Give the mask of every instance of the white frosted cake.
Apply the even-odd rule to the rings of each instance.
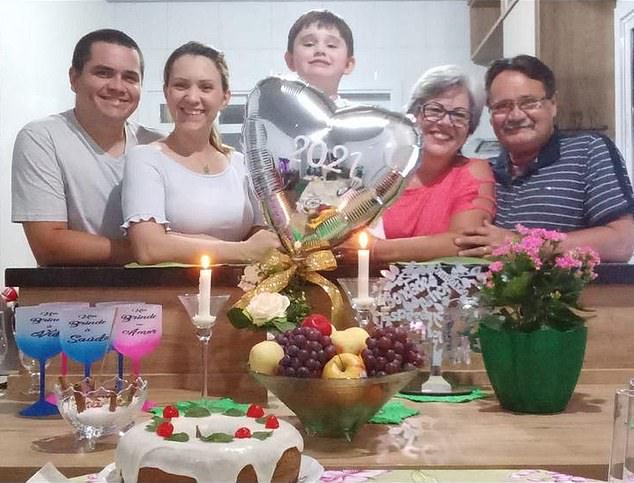
[[[303,439],[297,430],[287,422],[271,417],[254,417],[213,414],[201,417],[199,411],[198,416],[192,417],[187,414],[169,418],[156,418],[151,422],[138,424],[125,433],[118,444],[115,457],[116,468],[125,483],[136,483],[140,481],[168,481],[168,477],[174,477],[174,481],[187,481],[185,477],[201,482],[223,482],[247,481],[260,483],[277,482],[295,482],[298,478]]]

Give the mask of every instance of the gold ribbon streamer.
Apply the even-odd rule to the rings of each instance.
[[[265,292],[279,292],[285,288],[295,274],[307,281],[318,286],[323,289],[330,299],[331,303],[331,321],[336,328],[340,328],[345,321],[344,304],[341,294],[337,286],[317,272],[322,270],[329,271],[336,269],[337,265],[334,254],[328,249],[309,253],[304,259],[294,259],[276,250],[259,265],[265,273],[272,273],[266,279],[261,282],[253,289],[245,293],[232,307],[244,309],[255,295]]]

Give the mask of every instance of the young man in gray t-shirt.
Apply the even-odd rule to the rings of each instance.
[[[102,29],[86,34],[76,45],[69,74],[71,87],[76,95],[74,109],[27,124],[18,134],[14,147],[12,173],[12,221],[22,223],[29,244],[39,265],[98,265],[123,264],[133,260],[129,242],[122,238],[120,227],[122,220],[120,193],[125,154],[133,145],[150,143],[162,136],[126,121],[138,106],[143,72],[143,58],[136,41],[118,30]]]

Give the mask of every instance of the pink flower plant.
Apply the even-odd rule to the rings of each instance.
[[[599,258],[595,251],[587,247],[578,247],[562,252],[559,247],[566,235],[556,231],[528,228],[517,224],[516,229],[518,236],[508,239],[493,251],[494,261],[490,263],[486,279],[481,290],[483,303],[490,308],[490,313],[481,321],[489,325],[528,332],[548,326],[561,330],[567,330],[585,323],[585,319],[578,312],[585,310],[579,305],[578,300],[585,285],[596,277],[595,269],[599,262]]]

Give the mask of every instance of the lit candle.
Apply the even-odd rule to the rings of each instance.
[[[369,297],[369,255],[370,251],[366,248],[368,244],[368,237],[365,232],[361,232],[359,239],[360,248],[358,251],[358,277],[357,298],[363,301],[367,300]]]
[[[201,257],[201,267],[199,279],[198,310],[198,319],[208,320],[211,316],[210,311],[211,281],[212,271],[210,268],[210,260],[209,256],[205,255]]]

